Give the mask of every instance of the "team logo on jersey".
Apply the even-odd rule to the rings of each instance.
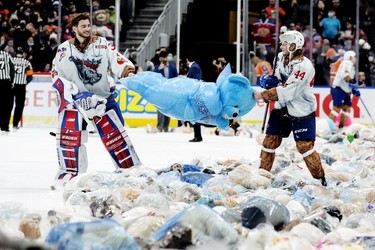
[[[113,44],[109,43],[108,42],[108,46],[111,50],[115,50],[115,46]]]
[[[60,61],[65,57],[66,53],[61,53],[59,58],[59,62]]]
[[[99,82],[102,76],[103,75],[99,73],[98,74],[97,69],[101,63],[101,59],[98,60],[94,59],[88,59],[84,60],[71,56],[68,60],[73,61],[77,68],[79,75],[80,78],[84,84],[88,84],[93,85],[98,82]]]
[[[127,60],[125,57],[121,56],[121,54],[117,53],[117,64],[121,65],[125,63]]]

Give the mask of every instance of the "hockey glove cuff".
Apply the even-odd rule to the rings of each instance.
[[[269,74],[264,74],[262,75],[261,75],[258,81],[258,83],[263,89],[267,89],[267,90],[278,86],[280,81],[279,80],[276,76],[268,75]]]

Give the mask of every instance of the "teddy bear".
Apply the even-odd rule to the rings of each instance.
[[[244,76],[231,73],[230,64],[228,64],[220,74],[215,82],[206,82],[186,77],[166,78],[159,73],[151,72],[147,71],[130,77],[119,79],[119,82],[124,85],[126,89],[134,91],[138,93],[146,100],[155,106],[159,111],[168,116],[175,117],[176,119],[193,122],[197,122],[210,125],[215,125],[222,129],[229,129],[229,120],[237,117],[241,117],[248,113],[255,105],[256,101],[253,96],[255,90],[251,87],[248,79]]]
[[[94,25],[92,25],[92,31],[93,35],[98,36],[104,37],[105,38],[109,41],[113,41],[114,40],[114,36],[111,27],[110,29],[108,25],[109,21],[109,14],[104,10],[101,9],[94,12],[93,19]]]

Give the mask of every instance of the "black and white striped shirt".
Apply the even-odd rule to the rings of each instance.
[[[14,74],[14,66],[11,55],[5,51],[0,51],[0,80],[13,80]]]
[[[15,74],[14,78],[13,83],[18,84],[26,84],[31,81],[33,72],[31,63],[26,59],[19,57],[14,57],[13,59],[15,70]],[[30,78],[31,75],[31,80]]]

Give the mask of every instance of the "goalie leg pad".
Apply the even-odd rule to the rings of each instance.
[[[94,121],[98,132],[105,147],[111,156],[114,163],[117,168],[130,168],[136,165],[140,165],[141,164],[130,139],[126,132],[125,128],[122,124],[121,119],[114,110],[109,110],[101,117],[94,117]]]
[[[296,144],[297,149],[300,154],[302,154],[302,155],[307,167],[314,178],[319,179],[325,176],[324,170],[322,166],[320,157],[318,153],[314,150],[314,141],[297,141]]]
[[[88,136],[87,131],[82,131],[83,119],[80,113],[76,110],[70,110],[64,109],[59,115],[58,119],[60,126],[59,130],[56,137],[56,142],[59,165],[59,170],[57,174],[57,179],[62,180],[68,180],[87,170],[87,155],[86,148],[83,144],[87,142]]]
[[[264,139],[263,143],[263,147],[260,156],[261,159],[260,168],[264,169],[268,171],[271,171],[272,167],[275,157],[275,151],[280,145],[282,140],[282,136],[278,135],[271,135],[267,134]]]

